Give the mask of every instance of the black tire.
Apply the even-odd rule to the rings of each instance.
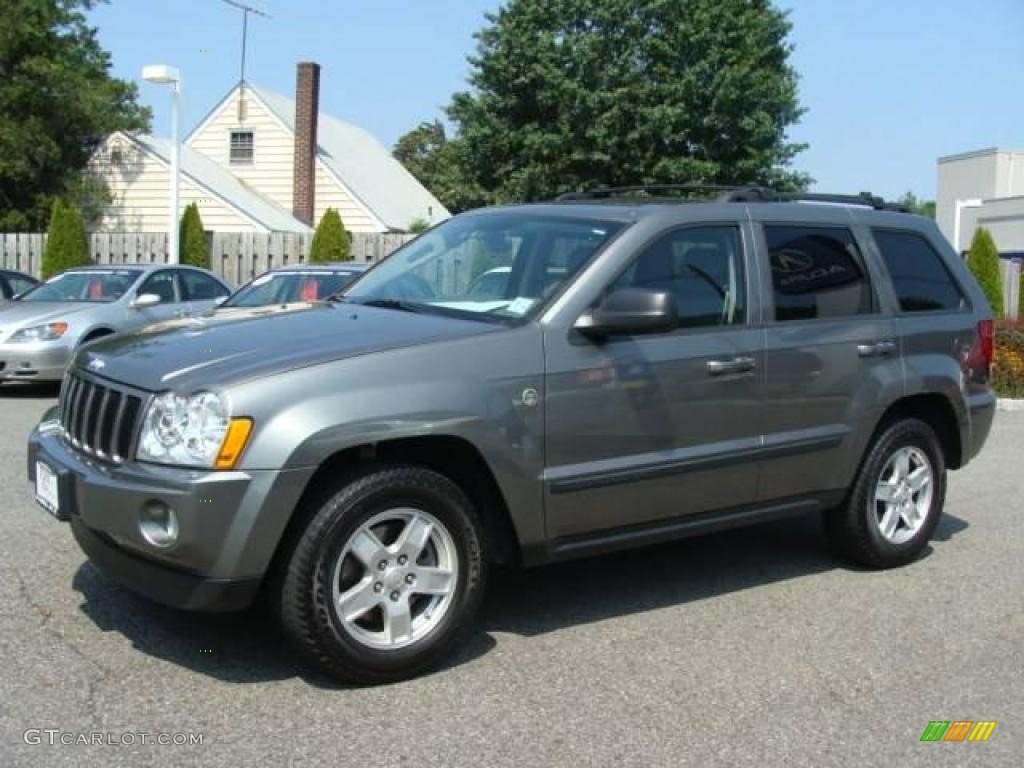
[[[826,533],[834,549],[842,556],[860,565],[881,569],[901,566],[917,558],[930,540],[941,516],[946,490],[946,469],[943,452],[934,430],[926,423],[917,419],[903,419],[885,426],[871,444],[846,501],[839,509],[829,511],[824,518]],[[924,453],[931,464],[934,486],[931,500],[920,528],[906,541],[896,543],[883,536],[878,524],[875,491],[887,463],[896,452],[905,447],[915,448]]]
[[[485,590],[486,561],[478,516],[466,494],[447,477],[420,467],[395,466],[371,469],[344,482],[336,492],[320,499],[304,530],[298,535],[280,580],[278,609],[284,632],[301,654],[317,668],[339,681],[358,684],[379,684],[411,678],[433,667],[448,657],[472,630]],[[372,648],[355,638],[343,625],[332,600],[335,567],[351,537],[374,516],[386,510],[412,505],[439,520],[450,536],[458,557],[458,572],[455,589],[444,615],[428,634],[406,646],[393,649]]]

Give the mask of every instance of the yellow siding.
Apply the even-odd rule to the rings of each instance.
[[[188,144],[193,149],[204,154],[245,182],[256,191],[288,211],[292,210],[293,137],[256,98],[252,92],[246,92],[246,120],[238,121],[238,93],[237,89],[221,106],[219,112],[196,134],[189,139]],[[230,131],[242,129],[254,131],[254,159],[251,165],[229,164]]]
[[[276,203],[287,211],[292,211],[293,196],[294,137],[259,100],[251,91],[245,94],[245,120],[238,121],[238,91],[237,89],[220,107],[218,112],[187,142],[191,148],[204,154],[248,184],[255,191]],[[319,160],[317,160],[314,227],[327,207],[337,208],[348,230],[359,232],[378,232],[383,230],[379,222],[339,186]],[[251,165],[230,165],[229,140],[231,130],[252,130],[254,135],[254,159]]]
[[[370,216],[362,205],[354,201],[336,181],[331,174],[318,159],[316,169],[315,221],[318,222],[328,207],[333,208],[338,211],[347,230],[354,232],[381,232],[385,231],[376,219]]]
[[[98,152],[90,166],[93,172],[105,179],[114,200],[105,210],[100,226],[101,231],[132,232],[162,232],[167,230],[167,216],[169,173],[167,167],[157,159],[128,142],[111,138],[105,151]],[[209,193],[193,184],[188,178],[182,177],[180,184],[180,204],[182,209],[193,201],[197,203],[205,229],[223,232],[266,231],[240,215],[235,210],[212,198]],[[121,150],[121,163],[111,165],[109,150],[115,145]]]

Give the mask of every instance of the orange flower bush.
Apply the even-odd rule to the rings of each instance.
[[[992,386],[1001,397],[1024,398],[1024,324],[1019,323],[1004,323],[997,326],[995,333],[995,343],[992,374]]]

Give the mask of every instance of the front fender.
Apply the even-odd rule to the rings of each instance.
[[[485,459],[502,493],[523,546],[544,538],[544,519],[540,477],[543,469],[543,364],[539,328],[529,326],[501,333],[370,354],[292,371],[242,384],[229,390],[234,415],[253,417],[254,431],[242,460],[241,469],[316,468],[340,452],[360,446],[414,437],[455,437],[470,443]],[[535,389],[539,397],[523,399],[526,389]]]

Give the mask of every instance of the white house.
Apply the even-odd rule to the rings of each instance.
[[[329,207],[338,210],[348,230],[355,232],[402,232],[417,218],[433,224],[451,216],[444,206],[409,173],[378,140],[360,128],[319,112],[319,66],[313,63],[298,64],[296,100],[241,81],[211,111],[186,138],[181,149],[181,206],[197,202],[205,229],[224,232],[309,232]],[[105,210],[100,227],[106,231],[162,232],[167,230],[167,198],[170,144],[166,139],[113,133],[92,157],[91,169],[105,180],[114,200]]]

